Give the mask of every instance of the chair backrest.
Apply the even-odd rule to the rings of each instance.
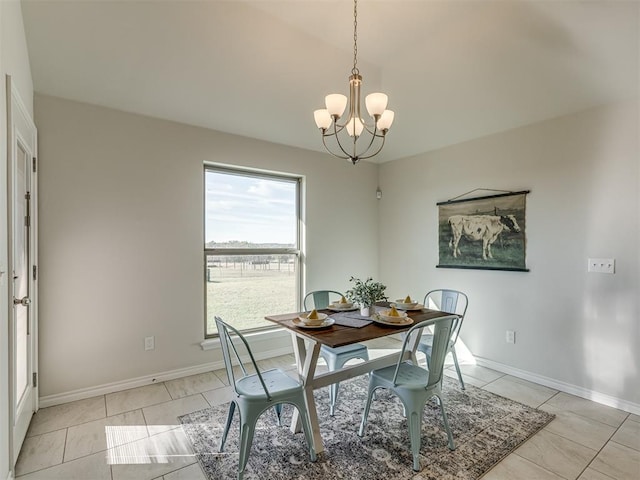
[[[435,289],[426,294],[423,303],[425,307],[431,309],[459,315],[459,319],[453,322],[451,338],[450,341],[451,345],[454,345],[459,335],[466,313],[468,305],[468,299],[467,295],[460,291],[447,289]]]
[[[267,399],[271,400],[271,396],[268,390],[248,343],[244,337],[237,329],[226,323],[220,317],[214,316],[222,348],[224,363],[229,382],[233,387],[237,394],[239,394],[236,386],[236,382],[234,370],[234,360],[240,367],[243,373],[243,377],[249,375],[243,363],[237,347],[242,346],[242,352],[248,354],[250,360],[264,390]]]
[[[398,385],[397,380],[397,376],[404,357],[408,342],[415,335],[422,335],[422,330],[427,327],[434,325],[434,330],[432,348],[428,372],[425,368],[425,387],[427,388],[439,383],[442,379],[444,363],[448,349],[453,323],[460,317],[457,315],[449,315],[444,317],[423,321],[413,326],[407,333],[404,339],[400,356],[395,371],[393,380],[394,386]]]
[[[304,310],[319,309],[324,309],[328,307],[331,303],[330,297],[333,296],[337,297],[338,301],[343,295],[343,294],[337,291],[329,290],[318,290],[307,293],[304,298],[303,305]]]

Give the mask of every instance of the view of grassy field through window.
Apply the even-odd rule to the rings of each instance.
[[[211,167],[205,166],[205,275],[206,303],[205,336],[217,336],[214,316],[218,316],[238,329],[245,331],[274,326],[264,319],[265,315],[296,311],[299,299],[300,268],[299,245],[299,178],[280,175]]]
[[[217,334],[214,316],[218,316],[240,330],[257,328],[274,325],[264,319],[265,315],[296,311],[296,295],[297,273],[294,255],[279,255],[277,259],[254,256],[231,257],[213,256],[208,257],[206,289],[207,295],[207,334]]]

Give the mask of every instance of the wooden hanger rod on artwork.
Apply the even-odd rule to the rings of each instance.
[[[494,198],[513,195],[527,194],[530,193],[530,190],[518,191],[513,191],[493,189],[483,188],[477,188],[452,198],[446,201],[440,202],[436,205],[443,205],[474,200],[480,198]],[[467,198],[461,198],[478,191],[501,192],[496,194],[479,197]]]

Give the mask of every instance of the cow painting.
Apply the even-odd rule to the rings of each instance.
[[[451,231],[451,238],[448,245],[452,249],[453,257],[456,258],[460,255],[459,243],[462,238],[473,241],[482,241],[482,260],[493,259],[491,247],[503,231],[520,232],[520,228],[514,215],[454,215],[449,217],[448,221]]]

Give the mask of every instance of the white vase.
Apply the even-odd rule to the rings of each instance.
[[[370,316],[371,308],[372,307],[366,306],[361,306],[360,309],[360,314],[363,316],[369,317]]]

